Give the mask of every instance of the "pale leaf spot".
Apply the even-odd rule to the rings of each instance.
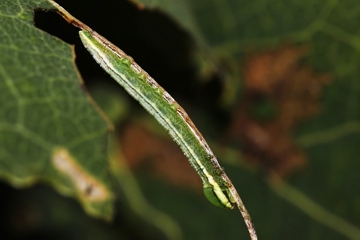
[[[81,197],[94,202],[100,202],[105,200],[109,198],[109,193],[105,186],[83,169],[69,153],[66,149],[62,148],[57,148],[54,152],[52,156],[52,161],[55,168],[65,175],[70,178]]]

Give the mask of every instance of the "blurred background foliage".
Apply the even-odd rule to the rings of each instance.
[[[187,0],[80,1],[58,0],[57,2],[75,16],[114,43],[131,56],[185,108],[207,140],[239,192],[254,221],[260,239],[360,239],[360,202],[358,144],[360,140],[360,71],[360,3],[354,0],[277,1],[273,0],[215,0],[211,1]],[[81,44],[76,29],[68,24],[58,14],[38,10],[35,15],[35,26],[75,46],[76,64],[90,94],[115,125],[109,148],[109,170],[112,174],[113,191],[116,198],[114,220],[108,223],[87,216],[76,201],[59,195],[45,185],[38,185],[25,190],[17,190],[4,183],[0,185],[1,203],[1,239],[32,239],[45,237],[55,239],[249,239],[246,229],[239,211],[230,211],[214,207],[203,197],[201,182],[178,147],[148,113],[105,73],[93,60]]]

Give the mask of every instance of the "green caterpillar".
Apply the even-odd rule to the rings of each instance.
[[[82,29],[79,33],[82,43],[91,54],[95,60],[114,79],[153,116],[169,133],[174,140],[180,147],[188,159],[190,163],[202,180],[204,189],[204,193],[208,200],[215,205],[221,207],[232,208],[237,205],[244,219],[249,231],[252,240],[257,239],[255,229],[249,214],[235,188],[230,180],[219,164],[215,156],[205,140],[185,111],[163,88],[130,57],[117,47],[93,30],[72,16],[58,4],[50,0],[50,1],[58,10],[58,11],[68,22]]]

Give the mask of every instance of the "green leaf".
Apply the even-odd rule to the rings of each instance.
[[[40,181],[49,183],[61,193],[78,198],[89,213],[107,219],[111,218],[113,199],[110,187],[108,167],[106,155],[106,145],[110,126],[103,118],[87,93],[84,89],[83,84],[73,62],[74,58],[73,48],[62,41],[34,27],[33,22],[34,8],[50,9],[51,5],[46,1],[23,0],[19,1],[6,0],[0,2],[0,99],[0,177],[16,187],[26,187]]]

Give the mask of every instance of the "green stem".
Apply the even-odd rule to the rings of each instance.
[[[321,206],[312,200],[306,195],[290,185],[286,183],[275,177],[270,177],[267,182],[272,190],[280,196],[298,208],[312,218],[324,225],[327,226],[350,239],[360,239],[360,229],[348,222],[332,213]]]

